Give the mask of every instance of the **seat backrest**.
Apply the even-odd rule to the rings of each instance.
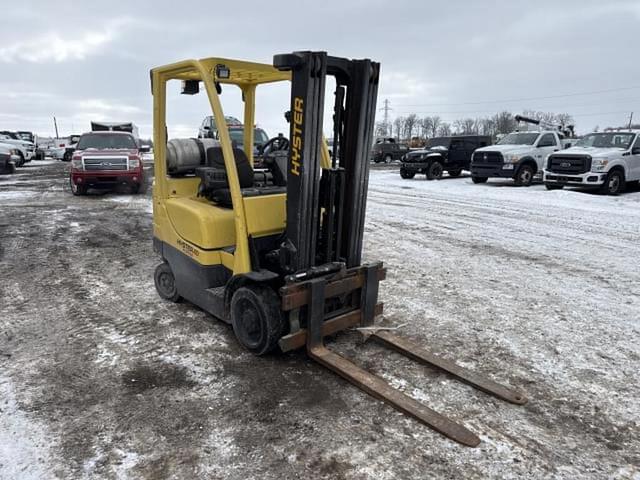
[[[240,186],[240,188],[249,188],[253,186],[254,178],[254,174],[253,169],[244,151],[238,148],[234,148],[233,152],[236,164]],[[221,146],[215,146],[207,149],[206,154],[207,158],[206,163],[208,167],[226,170]]]

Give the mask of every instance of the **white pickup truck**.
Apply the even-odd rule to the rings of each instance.
[[[19,158],[17,166],[22,166],[26,163],[31,161],[34,157],[36,148],[34,143],[20,139],[14,133],[0,133],[0,142],[3,143],[13,145],[18,152]]]
[[[546,161],[543,180],[548,190],[560,189],[567,186],[597,189],[606,194],[615,195],[622,193],[628,183],[640,181],[640,131],[632,130],[618,130],[589,134],[580,139],[575,146],[565,150],[551,154]]]
[[[545,165],[546,158],[550,154],[564,149],[568,142],[560,132],[547,130],[543,131],[527,131],[510,133],[493,145],[477,149],[473,154],[470,168],[473,183],[485,183],[488,179],[493,177],[514,179],[517,185],[529,186],[536,175],[541,173]]]

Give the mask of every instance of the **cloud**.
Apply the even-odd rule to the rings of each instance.
[[[100,51],[102,47],[112,42],[132,21],[128,16],[107,22],[103,30],[86,31],[78,35],[71,35],[64,37],[59,32],[51,32],[29,40],[14,43],[0,48],[0,62],[11,63],[18,61],[38,63],[63,62],[73,60],[83,60],[87,57]]]
[[[141,111],[141,109],[135,106],[109,102],[102,99],[86,99],[75,102],[76,107],[81,110],[94,112],[109,113],[121,113],[126,114],[137,113]]]

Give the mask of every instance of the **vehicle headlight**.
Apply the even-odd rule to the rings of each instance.
[[[71,163],[71,168],[76,169],[81,169],[83,168],[82,159],[80,158],[72,158]]]
[[[129,159],[129,169],[135,169],[139,167],[140,165],[140,160],[136,158],[132,159]]]
[[[520,159],[521,158],[517,155],[512,154],[508,154],[504,156],[504,159],[505,163],[517,163]]]
[[[605,170],[605,169],[609,162],[609,158],[594,158],[592,161],[592,171],[596,171],[596,172]]]

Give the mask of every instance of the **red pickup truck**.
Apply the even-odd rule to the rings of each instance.
[[[85,133],[81,136],[71,159],[70,184],[73,195],[85,195],[89,188],[112,188],[122,184],[129,185],[134,193],[138,193],[144,181],[144,173],[140,148],[135,138],[129,133],[123,132],[106,131]]]

